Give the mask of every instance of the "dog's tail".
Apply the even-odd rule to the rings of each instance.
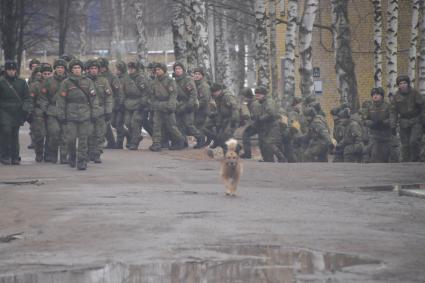
[[[238,141],[236,139],[230,138],[232,139],[227,140],[225,144],[226,144],[228,150],[231,151],[236,151],[237,149]]]

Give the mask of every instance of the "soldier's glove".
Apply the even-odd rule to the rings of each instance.
[[[106,113],[105,116],[105,121],[107,122],[111,121],[112,117],[112,114],[110,113]]]

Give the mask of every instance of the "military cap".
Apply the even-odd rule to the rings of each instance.
[[[47,63],[42,63],[41,66],[41,72],[52,72],[53,70],[51,64]]]
[[[78,59],[72,59],[69,63],[69,70],[73,70],[72,69],[75,65],[79,65],[83,70],[84,66],[84,65],[82,61]]]
[[[66,70],[67,66],[67,62],[63,59],[57,59],[54,61],[53,68],[55,69],[59,66],[61,66],[65,68]]]
[[[173,70],[176,70],[174,69],[178,66],[182,68],[184,72],[186,70],[184,65],[182,64],[184,63],[179,62],[175,62],[173,66]]]
[[[100,65],[100,67],[107,68],[108,68],[109,64],[109,62],[106,58],[102,57],[101,56],[98,60],[98,61]]]
[[[130,68],[134,69],[139,70],[139,66],[136,62],[130,61],[129,63],[128,61],[127,67]]]
[[[252,98],[254,95],[251,88],[245,87],[247,88],[243,88],[240,92],[239,95],[243,96],[247,98]]]
[[[202,74],[203,77],[205,75],[204,70],[204,68],[202,67],[197,67],[193,69],[193,73],[197,72]]]
[[[12,70],[10,69],[17,70],[17,62],[12,60],[6,60],[4,65],[4,69],[7,70]]]
[[[128,72],[127,71],[127,66],[125,62],[121,60],[118,60],[115,65],[117,70],[118,70],[122,73]]]
[[[29,63],[29,67],[31,70],[31,66],[34,64],[40,65],[39,64],[41,63],[38,59],[34,58],[30,60]]]
[[[161,63],[154,63],[154,67],[152,68],[156,68],[154,69],[158,68],[163,70],[165,74],[166,71],[167,73],[167,66],[165,64]]]
[[[303,113],[305,116],[312,117],[316,116],[316,114],[317,114],[315,109],[312,107],[306,107],[303,111]]]
[[[149,69],[153,69],[155,65],[155,62],[150,62],[149,64],[148,62],[147,68]]]
[[[62,56],[60,56],[60,59],[62,59],[69,63],[70,62],[74,59],[76,59],[76,57],[70,54],[62,54]]]
[[[88,69],[91,67],[95,67],[99,68],[100,66],[99,62],[97,61],[99,60],[94,59],[90,59],[88,60],[87,60],[85,64],[85,68]]]
[[[397,85],[401,84],[399,83],[403,81],[408,82],[406,83],[410,85],[410,78],[406,75],[399,75],[396,80]]]
[[[224,85],[223,85],[219,83],[213,83],[211,87],[210,88],[210,89],[212,93],[215,92],[219,91],[224,89]]]
[[[375,94],[382,95],[380,96],[384,97],[385,93],[383,88],[381,87],[375,87],[377,88],[372,88],[371,91],[371,96],[373,96]]]
[[[42,66],[37,66],[33,68],[32,71],[32,75],[35,75],[37,73],[41,73],[42,71]]]
[[[267,95],[267,91],[268,92],[266,87],[261,85],[259,86],[257,86],[254,91],[255,94],[259,93],[265,95]]]

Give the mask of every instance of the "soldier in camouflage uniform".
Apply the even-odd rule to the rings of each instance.
[[[389,162],[391,146],[391,138],[390,115],[390,104],[384,101],[384,92],[383,88],[379,87],[371,90],[372,103],[370,103],[367,107],[363,109],[363,122],[366,127],[370,129],[369,135],[370,139],[370,145],[371,149],[370,162],[374,162],[385,163]]]
[[[370,127],[369,127],[364,123],[365,119],[365,115],[367,115],[368,111],[372,106],[373,108],[373,101],[367,100],[362,103],[360,114],[362,119],[361,123],[363,132],[363,155],[362,162],[365,163],[370,163],[371,161],[372,142],[371,139]],[[373,100],[373,95],[372,98]]]
[[[32,111],[32,100],[29,94],[28,86],[25,80],[17,77],[17,62],[7,60],[5,63],[5,75],[0,78],[0,136],[2,137],[2,141],[0,151],[0,162],[6,165],[19,165],[21,160],[19,154],[19,127],[27,120],[29,115]]]
[[[414,89],[410,87],[410,77],[401,74],[396,81],[399,89],[392,99],[391,106],[391,116],[390,116],[392,132],[395,136],[397,124],[399,126],[399,130],[401,145],[401,156],[403,162],[415,162],[419,161],[420,147],[423,131],[423,126],[425,119],[425,105],[424,98]]]
[[[127,141],[127,147],[132,150],[137,150],[140,142],[142,140],[141,135],[142,122],[143,118],[142,114],[139,110],[147,105],[146,100],[143,100],[145,97],[136,85],[136,84],[130,77],[127,72],[127,67],[124,61],[117,61],[116,66],[117,74],[121,84],[124,96],[124,123],[128,130]],[[121,145],[121,140],[125,137],[118,136],[117,139]],[[142,102],[146,104],[142,106]]]
[[[197,91],[197,96],[199,104],[198,108],[195,112],[195,127],[205,134],[204,130],[209,113],[210,109],[209,108],[209,104],[212,99],[211,94],[210,87],[205,77],[204,69],[202,67],[198,67],[193,70],[193,78],[195,82]]]
[[[41,90],[43,85],[42,67],[38,66],[33,69],[32,76],[33,80],[29,87],[29,93],[33,100],[33,110],[31,114],[31,122],[30,126],[31,132],[33,136],[34,147],[36,156],[35,159],[36,162],[42,162],[44,158],[44,160],[48,161],[48,151],[46,135],[46,117],[44,112],[41,107],[40,98],[43,94]]]
[[[339,117],[339,113],[342,109],[347,108],[343,105],[341,105],[335,107],[331,109],[330,114],[332,115],[334,123],[333,133],[333,137],[336,143],[336,144],[340,144],[342,141],[343,137],[344,129],[342,121]],[[339,146],[334,149],[334,153],[333,162],[342,162],[344,161],[343,152],[343,147]]]
[[[314,107],[310,106],[311,107],[304,107],[303,114],[306,119],[307,124],[306,133],[297,137],[295,142],[305,144],[305,150],[301,160],[304,162],[327,162],[328,160],[329,146],[330,148],[331,142],[330,135],[327,126],[323,121],[323,116],[319,115],[316,111]]]
[[[174,73],[174,77],[176,82],[177,88],[177,97],[176,116],[177,124],[180,130],[184,135],[189,136],[195,136],[197,143],[193,148],[202,148],[206,143],[205,137],[200,130],[195,127],[195,111],[197,111],[199,107],[198,94],[195,83],[191,76],[187,75],[185,68],[182,63],[176,62],[173,67]]]
[[[224,148],[225,143],[228,139],[232,138],[236,129],[239,125],[240,119],[239,107],[234,95],[232,95],[230,91],[226,89],[220,84],[216,83],[211,86],[211,92],[217,106],[217,113],[215,119],[216,130],[213,143],[210,147],[215,148],[218,146]]]
[[[92,116],[93,130],[88,140],[88,153],[90,161],[94,161],[96,163],[101,163],[101,155],[103,151],[103,146],[105,142],[106,127],[107,123],[111,120],[112,114],[113,99],[112,94],[112,90],[106,78],[98,75],[100,65],[96,59],[91,59],[86,62],[86,66],[87,77],[93,81],[95,86],[97,103],[93,104],[93,114]]]
[[[130,62],[126,65],[128,66],[128,71],[130,78],[134,81],[142,96],[140,106],[138,110],[142,119],[142,126],[148,133],[151,137],[153,132],[152,117],[150,117],[149,108],[149,99],[151,91],[150,86],[150,79],[145,75],[144,70],[144,66],[140,63]],[[142,136],[139,137],[142,138]]]
[[[363,137],[362,128],[359,122],[352,118],[349,108],[345,108],[339,111],[338,115],[344,129],[342,141],[336,146],[337,150],[341,150],[343,152],[343,156],[344,162],[356,162],[360,163],[362,161],[363,153]]]
[[[113,110],[111,120],[111,122],[107,124],[107,130],[106,134],[107,144],[106,148],[115,149],[122,149],[124,137],[128,135],[126,130],[124,127],[124,97],[121,85],[119,80],[117,76],[113,74],[109,69],[109,61],[105,58],[99,58],[100,72],[100,76],[104,76],[107,80],[112,89],[113,93]],[[117,139],[115,139],[112,129],[113,126],[117,132]]]
[[[92,131],[93,109],[97,108],[96,90],[93,81],[86,77],[82,76],[82,71],[84,67],[83,63],[77,59],[73,59],[69,64],[70,75],[62,82],[59,91],[59,95],[57,99],[57,104],[58,118],[62,124],[65,124],[65,131],[67,146],[69,153],[69,165],[73,167],[77,166],[78,170],[86,170],[88,159],[88,139]],[[78,138],[78,153],[76,146]]]
[[[67,157],[67,153],[63,125],[59,122],[57,114],[56,102],[58,97],[58,91],[61,83],[66,77],[66,72],[67,62],[61,59],[54,60],[54,72],[53,76],[48,78],[45,80],[41,89],[41,94],[38,101],[45,117],[46,121],[47,142],[49,146],[48,152],[49,158],[48,158],[52,163],[56,163],[58,158],[58,150],[60,146],[60,163],[65,164],[68,162]]]
[[[254,94],[251,89],[247,87],[242,89],[239,95],[240,97],[240,126],[246,126],[242,133],[242,137],[243,153],[239,155],[242,158],[248,159],[252,158],[251,143],[251,139],[254,135],[258,134],[258,130],[253,120],[252,121],[253,115],[253,108],[256,104],[258,108],[260,103],[256,102]]]
[[[274,101],[270,95],[267,95],[267,89],[263,86],[258,86],[255,90],[255,94],[256,102],[252,112],[254,128],[258,130],[258,135],[259,145],[263,161],[266,162],[274,162],[274,157],[276,157],[279,162],[285,162],[287,161],[282,151],[280,130],[279,117],[276,105]]]
[[[156,77],[152,85],[151,107],[154,111],[153,119],[154,118],[153,128],[152,145],[148,148],[152,151],[156,152],[161,150],[161,145],[163,130],[171,137],[173,144],[170,148],[172,150],[177,150],[185,148],[185,138],[177,127],[175,114],[177,103],[177,87],[175,81],[167,75],[167,67],[163,64],[157,64],[155,67],[155,71]]]

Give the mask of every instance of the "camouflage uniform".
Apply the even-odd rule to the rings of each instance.
[[[199,103],[199,107],[195,112],[195,127],[200,130],[203,131],[209,114],[209,104],[212,99],[211,94],[210,87],[207,82],[205,78],[201,80],[195,81],[197,92],[197,96]]]
[[[88,139],[92,131],[92,126],[91,121],[93,118],[93,109],[97,107],[96,91],[94,83],[88,78],[71,74],[62,83],[59,92],[57,103],[58,119],[65,124],[65,131],[67,146],[69,153],[69,163],[72,168],[76,166],[80,170],[85,170],[87,167],[88,155]],[[68,64],[71,71],[73,66],[80,65],[83,69],[83,63],[78,60],[74,59]],[[75,146],[78,138],[78,153]]]
[[[257,100],[254,104],[252,113],[254,124],[254,128],[256,128],[258,132],[259,145],[262,157],[264,162],[274,162],[274,157],[276,157],[279,162],[285,162],[287,161],[282,151],[280,129],[279,118],[274,100],[269,96],[267,96],[267,89],[264,87],[257,87],[255,91],[256,95],[258,93],[265,96],[262,98]]]
[[[296,140],[297,143],[302,143],[306,145],[304,153],[302,157],[302,161],[307,162],[328,162],[328,157],[329,147],[331,143],[330,136],[327,126],[323,121],[323,116],[317,114],[315,109],[312,107],[308,107],[304,109],[303,113],[306,118],[307,122],[307,128],[306,133],[297,137]]]
[[[361,162],[363,154],[363,139],[362,128],[359,122],[355,120],[350,117],[349,109],[345,108],[339,112],[339,118],[341,119],[342,125],[344,128],[342,141],[337,145],[337,148],[342,148],[344,162]]]
[[[344,107],[342,106],[338,106],[333,108],[332,107],[331,114],[333,117],[334,124],[333,133],[333,137],[335,140],[337,144],[341,144],[343,137],[344,131],[344,127],[342,121],[338,115],[340,110],[341,111]],[[342,162],[344,161],[343,154],[343,147],[339,146],[334,149],[334,153],[333,162]]]
[[[113,148],[122,149],[124,137],[128,134],[124,126],[124,104],[123,106],[124,97],[121,84],[117,76],[111,73],[111,72],[108,68],[109,62],[104,58],[98,58],[100,66],[106,69],[106,71],[100,73],[100,75],[106,78],[113,91],[113,110],[111,120],[107,125],[107,130],[105,136],[107,140],[107,148]],[[116,129],[117,133],[117,138],[115,139],[111,126]]]
[[[241,90],[240,97],[241,97],[240,116],[240,126],[246,126],[242,134],[242,138],[243,152],[240,156],[243,158],[248,158],[248,159],[252,157],[251,144],[251,137],[258,134],[258,130],[253,120],[252,121],[254,108],[255,104],[259,107],[258,101],[256,104],[255,101],[254,94],[250,88],[245,88]]]
[[[152,144],[149,149],[152,151],[160,151],[163,132],[164,128],[167,134],[169,134],[174,144],[169,149],[184,149],[185,138],[184,137],[177,127],[175,114],[177,102],[177,93],[176,84],[173,79],[168,76],[166,65],[161,64],[157,67],[160,68],[165,72],[162,76],[156,77],[153,83],[152,88],[151,107],[154,111],[153,120],[153,129]]]
[[[221,91],[219,95],[214,97],[215,102],[217,106],[217,114],[215,119],[216,131],[214,137],[214,144],[212,145],[212,149],[218,146],[224,147],[225,142],[233,136],[236,129],[239,125],[239,121],[240,117],[239,108],[238,104],[235,99],[234,95],[231,94],[229,90],[225,89],[220,84],[216,84],[212,86],[211,91],[213,93],[217,91]]]
[[[390,105],[384,101],[383,90],[382,91],[382,100],[378,102],[374,101],[368,105],[368,107],[364,109],[363,114],[363,120],[366,127],[370,129],[370,141],[371,151],[370,162],[378,162],[380,163],[385,162],[385,163],[389,162],[390,153],[391,147],[391,138],[390,115]]]
[[[399,129],[401,144],[401,153],[403,162],[414,162],[419,161],[420,147],[423,131],[424,115],[425,107],[424,98],[415,90],[409,87],[409,89],[405,94],[399,90],[393,97],[391,105],[391,125],[393,133],[396,131],[396,125],[399,124]],[[397,79],[397,85],[404,81],[410,84],[410,79],[405,76],[399,76]]]
[[[177,88],[177,97],[176,116],[177,124],[181,132],[186,136],[195,136],[197,143],[194,148],[200,148],[204,146],[205,142],[205,137],[195,126],[195,111],[197,111],[199,107],[199,102],[197,96],[198,96],[196,86],[194,80],[188,75],[184,72],[183,74],[179,76],[175,75],[175,79]],[[178,62],[174,64],[174,68],[179,65],[183,70],[185,70],[183,65]]]
[[[0,151],[2,163],[7,165],[12,164],[16,165],[20,164],[19,147],[19,128],[25,121],[32,109],[32,100],[29,94],[27,83],[23,79],[16,77],[9,77],[6,73],[4,77],[0,77],[0,135],[2,138],[1,151]],[[5,61],[5,70],[12,69],[17,69],[17,66],[15,62]]]
[[[102,76],[94,76],[88,73],[87,77],[93,81],[95,87],[96,93],[96,103],[93,104],[92,117],[93,130],[88,140],[88,149],[89,159],[97,163],[101,163],[100,155],[103,151],[103,147],[105,142],[105,138],[107,123],[111,119],[112,113],[113,99],[112,94],[112,90],[106,78]],[[91,68],[89,67],[95,66],[99,67],[97,60],[89,60],[86,65],[86,68]]]

